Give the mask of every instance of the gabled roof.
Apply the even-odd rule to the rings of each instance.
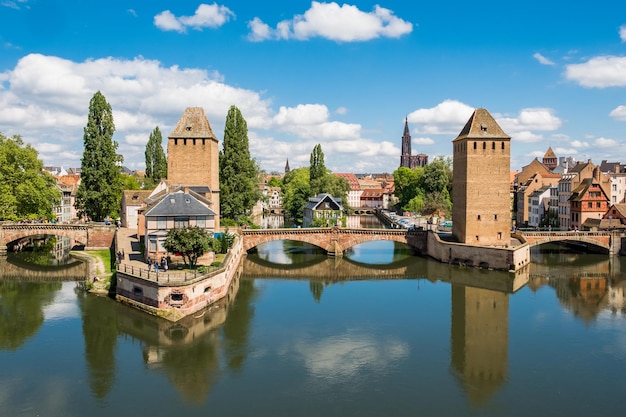
[[[610,200],[599,183],[595,182],[593,178],[584,178],[577,188],[573,190],[569,201],[582,201],[587,194],[592,185],[597,185],[599,190],[603,195],[606,201]]]
[[[605,214],[605,218],[609,218],[608,217],[614,208],[621,216],[621,217],[626,218],[626,204],[624,203],[617,203],[619,204],[614,204],[607,209],[607,214]]]
[[[320,206],[324,205],[328,205],[330,210],[343,210],[341,203],[341,198],[335,198],[330,195],[331,194],[323,193],[318,195],[315,197],[310,198],[304,209],[318,210]]]
[[[579,173],[586,169],[588,167],[589,167],[593,168],[594,166],[591,162],[590,160],[586,162],[577,162],[577,164],[568,171],[571,173]]]
[[[359,181],[354,173],[333,173],[333,175],[343,178],[347,181],[352,191],[357,191],[362,190],[360,186]]]
[[[549,147],[544,156],[544,159],[555,159],[557,158],[555,153],[554,152],[551,147]]]
[[[199,107],[187,107],[184,112],[173,131],[169,134],[168,138],[209,138],[218,141],[212,130],[203,108]]]
[[[143,205],[144,201],[149,197],[152,192],[151,190],[123,190],[123,201],[125,201],[127,206],[136,205]]]
[[[151,208],[146,211],[145,216],[210,216],[215,215],[215,212],[200,202],[200,200],[190,193],[186,193],[178,190],[177,192],[169,193]]]
[[[453,141],[465,139],[510,139],[511,137],[506,134],[487,110],[483,108],[477,108],[472,115],[458,136]]]

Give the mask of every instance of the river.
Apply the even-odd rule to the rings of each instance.
[[[103,297],[86,294],[80,282],[19,280],[14,276],[0,278],[0,416],[373,416],[523,416],[536,415],[565,416],[621,415],[626,377],[626,313],[624,294],[626,283],[626,258],[553,251],[535,252],[527,275],[518,278],[502,272],[448,266],[409,254],[403,246],[389,242],[373,242],[358,246],[343,260],[330,260],[311,248],[291,242],[274,242],[249,255],[228,299],[197,317],[171,323],[142,313]]]

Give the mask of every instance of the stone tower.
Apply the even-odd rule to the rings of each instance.
[[[168,184],[173,185],[183,185],[205,191],[200,193],[213,202],[211,209],[216,213],[215,220],[215,228],[219,229],[219,215],[220,211],[219,198],[219,157],[218,140],[212,130],[203,108],[197,107],[190,107],[185,109],[175,128],[168,137]]]
[[[510,176],[510,138],[501,128],[486,109],[478,108],[474,112],[459,135],[453,141],[453,224],[452,233],[460,243],[484,246],[507,246],[510,242],[511,215]]]

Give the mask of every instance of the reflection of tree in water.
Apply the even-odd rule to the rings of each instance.
[[[52,260],[54,260],[54,256],[52,252],[56,244],[57,240],[56,236],[46,235],[46,237],[38,239],[32,238],[30,240],[30,244],[24,249],[22,251],[11,254],[14,257],[20,260],[20,261],[36,265],[45,266],[50,265]]]
[[[257,290],[254,286],[254,281],[242,279],[239,284],[239,288],[237,294],[233,303],[228,310],[228,315],[222,328],[223,340],[223,351],[229,368],[234,371],[241,369],[248,352],[248,344],[252,319],[254,315],[253,301],[257,294]]]
[[[55,297],[55,292],[61,290],[62,282],[22,282],[6,281],[0,283],[0,350],[15,350],[22,346],[28,339],[36,334],[44,321],[43,307],[51,303]]]
[[[320,281],[316,281],[312,280],[309,283],[310,290],[312,295],[313,295],[314,300],[318,303],[320,303],[322,294],[324,289],[324,283]]]
[[[89,373],[90,386],[93,394],[100,399],[105,398],[112,386],[115,376],[115,351],[118,335],[116,322],[118,310],[108,298],[96,296],[79,291],[77,296],[82,314],[82,324],[85,347],[85,358]]]

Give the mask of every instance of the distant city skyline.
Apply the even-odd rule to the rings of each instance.
[[[452,142],[476,107],[485,107],[511,138],[511,170],[517,170],[552,147],[557,156],[596,163],[621,160],[626,143],[626,2],[600,0],[591,7],[569,7],[559,2],[528,1],[518,5],[486,0],[477,5],[456,0],[447,2],[355,1],[347,3],[288,0],[268,2],[155,2],[72,0],[57,2],[30,0],[1,0],[0,9],[0,132],[8,136],[18,133],[37,150],[45,165],[80,167],[89,100],[99,89],[112,106],[117,130],[114,137],[129,169],[143,170],[145,146],[151,131],[158,125],[166,139],[186,107],[202,106],[221,144],[228,107],[237,105],[248,124],[251,153],[263,170],[282,172],[288,159],[292,169],[307,165],[314,146],[321,143],[327,167],[335,172],[375,173],[392,172],[399,166],[405,117],[409,122],[413,154],[426,153],[430,161],[439,156],[452,156]]]

